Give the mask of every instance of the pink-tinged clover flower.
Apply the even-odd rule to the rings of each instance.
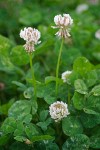
[[[26,28],[25,26],[24,30],[21,30],[20,33],[20,37],[24,39],[26,42],[26,44],[24,46],[25,50],[29,53],[32,53],[35,49],[34,50],[34,45],[36,45],[40,43],[39,39],[40,39],[41,34],[38,30],[34,28],[34,29],[30,27]]]
[[[73,23],[73,20],[69,14],[63,14],[63,16],[61,15],[57,15],[54,17],[54,21],[56,25],[57,26],[52,26],[52,28],[59,28],[59,31],[54,35],[58,35],[57,36],[62,38],[66,38],[70,36],[69,31],[70,33],[70,27]]]

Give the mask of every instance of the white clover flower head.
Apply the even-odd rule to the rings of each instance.
[[[95,37],[100,40],[100,29],[95,32]]]
[[[52,28],[59,28],[59,30],[56,34],[57,36],[62,38],[66,38],[70,36],[69,31],[71,30],[69,30],[71,25],[73,24],[73,20],[69,14],[63,14],[63,16],[59,14],[60,15],[56,15],[54,18],[54,21],[56,25],[57,26],[52,26]]]
[[[78,14],[79,14],[87,10],[88,10],[89,7],[88,4],[81,4],[77,6],[76,11]]]
[[[61,28],[66,27],[72,24],[73,23],[73,19],[71,18],[69,14],[63,14],[63,16],[59,15],[55,16],[54,19],[55,24],[59,27],[61,26],[63,27]]]
[[[68,76],[73,72],[71,71],[66,71],[62,73],[62,77],[61,77],[64,83],[68,81],[67,80]]]
[[[23,47],[25,48],[26,52],[31,53],[36,50],[34,48],[34,43],[32,42],[26,42],[26,43]]]
[[[30,27],[26,28],[25,26],[24,30],[21,30],[20,33],[20,37],[24,39],[26,42],[26,44],[24,46],[25,50],[30,53],[30,52],[34,51],[34,45],[38,44],[41,42],[39,40],[41,35],[39,31],[38,30],[34,28],[34,29]]]
[[[34,42],[34,44],[37,44],[39,39],[40,39],[40,35],[41,36],[39,31],[38,30],[34,28],[34,29],[30,27],[26,28],[25,26],[24,30],[21,30],[20,33],[20,37],[22,38],[27,42]]]
[[[54,103],[50,105],[49,110],[51,117],[51,118],[55,120],[55,122],[57,122],[61,120],[62,118],[67,117],[67,115],[71,114],[68,112],[68,108],[67,104],[61,101],[62,102],[58,101],[56,102],[54,102]]]

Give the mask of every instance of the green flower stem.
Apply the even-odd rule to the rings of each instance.
[[[34,70],[32,66],[32,54],[29,54],[30,58],[30,65],[32,77],[33,84],[34,90],[34,95],[35,99],[37,99],[37,95],[35,94],[37,94],[36,87],[36,82],[34,72]]]
[[[62,39],[61,46],[59,52],[58,60],[56,70],[56,97],[58,93],[58,81],[59,69],[61,56],[62,52],[63,42],[63,37]]]
[[[57,122],[56,125],[56,134],[57,134],[56,138],[56,142],[59,146],[61,150],[62,141],[61,138],[62,140],[62,127],[60,122]]]

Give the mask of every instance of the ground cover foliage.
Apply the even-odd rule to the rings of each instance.
[[[19,0],[1,0],[0,3],[0,72],[0,150],[51,150],[91,150],[100,149],[100,126],[99,128],[100,120],[100,39],[95,38],[95,33],[100,27],[100,3],[93,5],[92,1],[74,0],[67,1],[67,0]],[[59,51],[62,40],[55,36],[56,31],[50,27],[54,24],[53,20],[55,15],[64,13],[69,13],[74,21],[71,31],[71,37],[64,41],[63,50],[60,63],[59,78],[58,80],[59,86],[57,97],[55,94],[56,78],[56,68]],[[29,26],[37,28],[41,33],[41,44],[36,46],[36,51],[32,54],[33,62],[33,66],[35,74],[37,87],[37,101],[34,100],[34,92],[33,83],[31,75],[31,71],[29,65],[29,56],[23,48],[24,41],[18,36],[21,29]],[[55,122],[51,117],[49,113],[49,106],[58,100],[67,103],[70,114],[59,122]],[[88,9],[80,13],[77,13],[76,8],[80,3],[84,3],[88,4]],[[68,70],[72,71],[71,75],[68,78],[66,83],[63,82],[61,78],[61,74]]]

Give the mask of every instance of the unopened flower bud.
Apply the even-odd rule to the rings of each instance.
[[[28,139],[26,139],[25,143],[29,145],[33,143]]]

